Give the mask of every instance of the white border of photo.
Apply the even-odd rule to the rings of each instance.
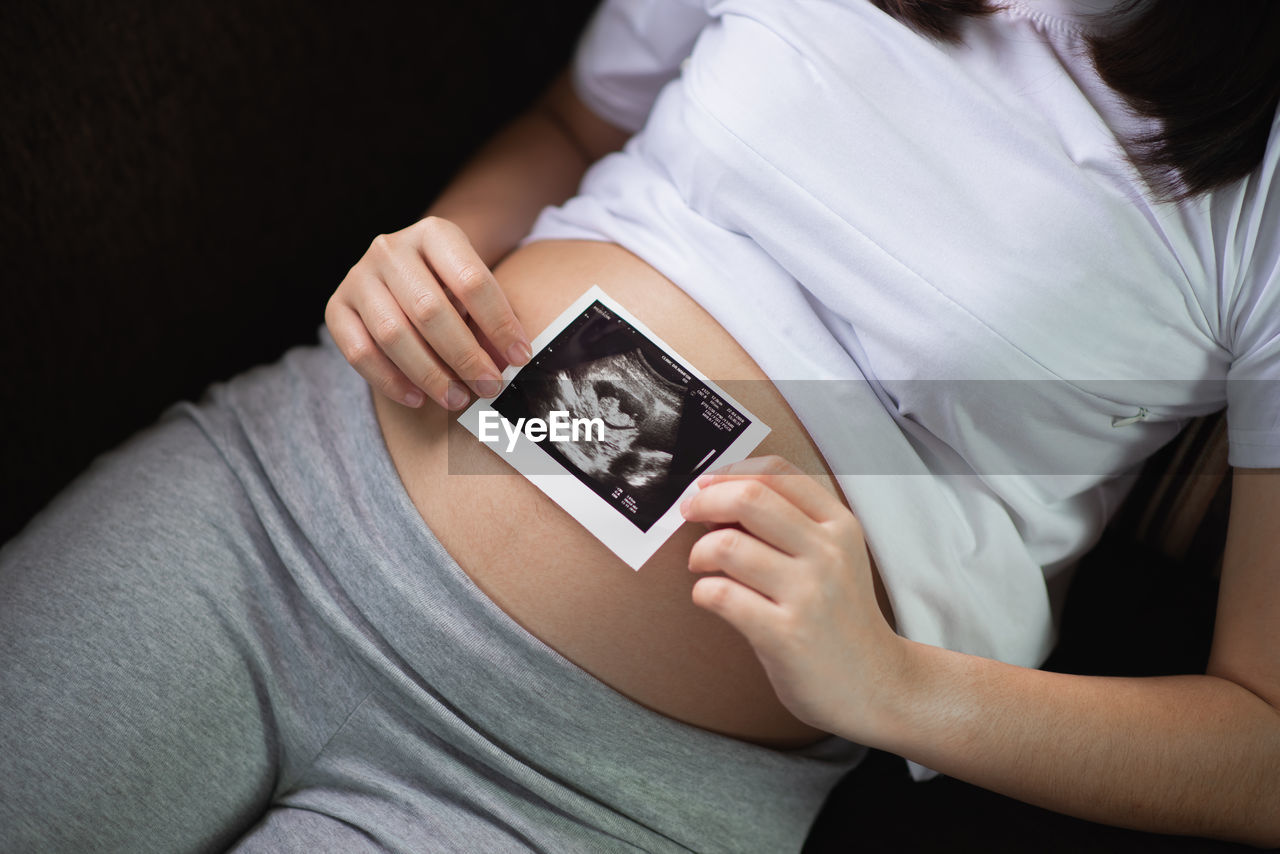
[[[685,521],[678,510],[681,501],[698,490],[692,482],[645,533],[570,472],[547,473],[548,462],[552,457],[522,432],[517,434],[513,448],[508,452],[508,436],[503,432],[501,442],[482,443],[523,475],[631,567],[637,571]],[[748,421],[747,428],[714,460],[717,467],[747,458],[770,432],[770,428],[695,367],[594,284],[532,341],[531,347],[535,356],[594,302],[598,301],[632,326],[682,367],[739,411]],[[491,399],[479,398],[458,417],[458,423],[479,439],[481,412],[493,411]],[[509,365],[503,373],[503,389],[524,369]]]

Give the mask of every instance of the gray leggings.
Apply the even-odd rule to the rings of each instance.
[[[213,386],[199,404],[177,403],[153,426],[98,460],[0,552],[0,852],[158,851],[797,851],[826,793],[861,757],[863,749],[833,737],[801,751],[772,751],[682,724],[633,704],[530,635],[480,592],[423,523],[401,485],[378,431],[367,386],[347,365],[322,326],[319,346],[294,348],[278,362]]]

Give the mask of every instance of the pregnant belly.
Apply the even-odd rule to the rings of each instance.
[[[582,526],[457,424],[455,415],[430,404],[414,411],[373,395],[384,438],[407,493],[430,528],[478,587],[527,631],[606,684],[644,706],[690,724],[741,739],[777,747],[795,747],[815,740],[823,734],[793,717],[779,701],[747,642],[725,622],[692,604],[691,589],[696,577],[687,568],[688,553],[705,528],[687,523],[637,572],[627,567]],[[534,337],[590,286],[596,283],[705,374],[722,385],[773,429],[756,454],[780,454],[810,472],[828,472],[819,478],[836,496],[840,494],[815,446],[779,393],[732,337],[680,289],[640,259],[615,244],[588,241],[542,241],[513,252],[494,272],[527,332]],[[877,576],[881,607],[888,608]]]

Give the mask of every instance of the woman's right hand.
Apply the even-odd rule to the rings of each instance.
[[[489,267],[484,263],[460,227],[448,220],[430,215],[406,229],[375,238],[367,252],[348,273],[327,304],[324,320],[337,346],[359,374],[379,392],[404,405],[416,408],[424,402],[423,392],[448,410],[460,409],[471,400],[463,385],[484,397],[496,395],[501,388],[501,371],[507,364],[524,365],[531,356],[529,340]]]

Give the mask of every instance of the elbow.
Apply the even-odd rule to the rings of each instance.
[[[1231,826],[1219,825],[1213,835],[1224,840],[1263,850],[1280,850],[1280,704],[1280,695],[1274,682],[1260,685],[1256,679],[1241,678],[1241,674],[1224,672],[1210,668],[1209,675],[1224,679],[1242,692],[1242,696],[1248,698],[1256,726],[1247,727],[1249,746],[1242,748],[1233,765],[1240,805]]]
[[[1249,799],[1252,804],[1242,815],[1244,825],[1220,834],[1222,839],[1262,850],[1280,850],[1280,763],[1276,765],[1266,773],[1267,779],[1255,789],[1255,795]]]
[[[1270,751],[1275,759],[1265,773],[1265,778],[1256,789],[1257,793],[1253,800],[1253,807],[1246,816],[1247,825],[1235,839],[1231,840],[1263,850],[1280,850],[1280,728],[1278,728],[1276,743],[1277,750]]]

